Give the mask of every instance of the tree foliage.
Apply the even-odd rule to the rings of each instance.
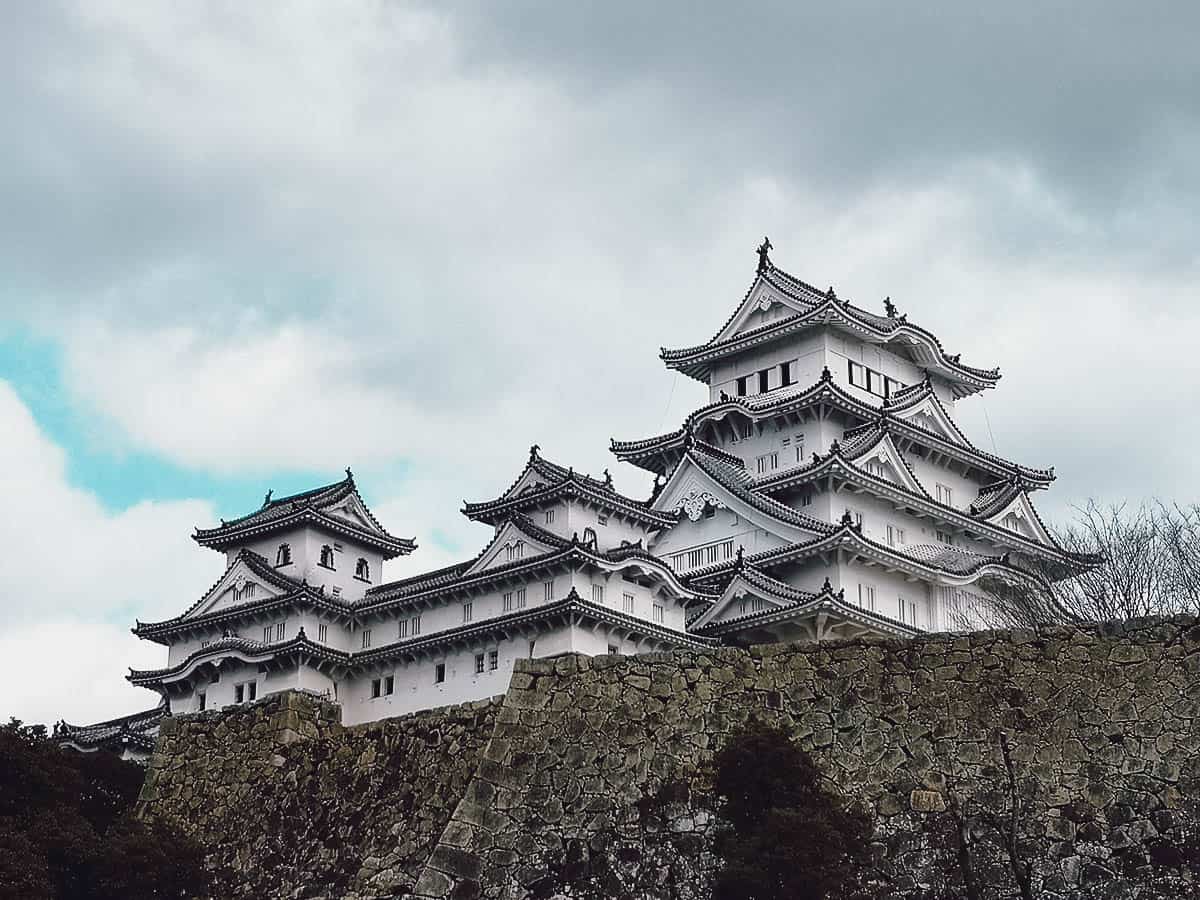
[[[108,753],[82,754],[62,749],[48,738],[44,726],[27,726],[14,719],[0,727],[0,900],[182,900],[204,894],[207,884],[200,848],[170,827],[136,820],[131,812],[144,776],[144,769]]]
[[[1077,510],[1074,521],[1054,532],[1056,540],[1068,551],[1101,555],[1105,560],[1093,569],[1065,578],[1047,566],[1037,570],[1047,583],[1037,589],[1024,582],[998,581],[986,585],[996,601],[996,608],[984,626],[1024,626],[1052,622],[1102,621],[1182,613],[1200,613],[1200,505],[1187,506],[1147,503],[1135,508],[1127,505],[1102,506],[1094,501]]]
[[[715,791],[724,800],[724,817],[729,825],[717,836],[716,849],[724,863],[715,883],[715,900],[846,900],[871,896],[864,878],[869,870],[871,823],[866,813],[822,785],[820,773],[810,758],[792,743],[785,731],[754,721],[733,735],[715,757]]]

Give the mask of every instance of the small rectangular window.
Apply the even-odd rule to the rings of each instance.
[[[489,671],[494,671],[498,669],[498,656],[499,658],[498,650],[492,650],[488,652],[488,667]]]
[[[805,438],[803,434],[797,434],[794,439],[795,457],[796,462],[803,462],[804,456]]]
[[[546,581],[544,584],[544,601],[548,603],[553,599],[553,581]]]
[[[747,382],[748,376],[738,377],[736,384],[736,392],[737,396],[742,397],[747,395]]]
[[[252,701],[256,699],[257,693],[257,682],[249,682],[247,688],[248,686],[248,692],[249,700]]]
[[[592,584],[592,602],[598,605],[603,605],[604,601],[604,585]]]
[[[245,696],[245,685],[241,684],[237,684],[234,688],[235,699],[235,703],[239,704],[244,702]]]
[[[652,613],[652,618],[655,623],[663,623],[665,616],[665,606],[658,604],[653,604]]]
[[[482,652],[475,655],[475,674],[482,674],[485,669],[485,656]]]
[[[206,692],[199,692],[197,696],[198,702],[198,710],[202,711],[206,709]]]
[[[318,624],[318,641],[325,644],[328,640],[328,624]]]
[[[371,646],[371,629],[364,629],[361,638],[361,645],[364,650]]]
[[[770,370],[762,370],[758,372],[758,387],[759,393],[765,393],[769,391],[769,374]]]
[[[794,383],[792,372],[793,362],[788,361],[780,364],[781,383],[781,387],[789,386]]]
[[[409,633],[409,620],[403,619],[398,622],[398,638],[403,639],[407,638]]]
[[[270,643],[272,639],[273,627],[269,625],[264,627],[263,632],[263,643]]]
[[[516,605],[517,609],[524,609],[526,606],[526,588],[519,588],[516,593]]]
[[[502,599],[502,612],[509,612],[513,610],[513,592],[504,592]]]
[[[415,636],[421,633],[421,615],[417,615],[411,618],[412,627],[410,632]]]
[[[609,644],[607,648],[608,655],[617,655],[620,649],[615,645]]]
[[[623,603],[622,608],[625,613],[634,613],[634,605],[635,599],[633,593],[623,593],[623,597],[622,599]]]
[[[438,663],[435,667],[435,683],[439,684],[444,682],[446,677],[446,668],[444,663]]]
[[[279,622],[276,626],[276,631],[275,636],[277,641],[281,641],[284,639],[285,629],[285,622]]]
[[[801,505],[805,507],[811,506],[813,502],[813,492],[810,490],[805,490],[801,496]]]
[[[462,620],[464,623],[468,623],[472,621],[473,611],[473,602],[469,601],[463,603],[462,610]]]
[[[384,678],[384,692],[386,695],[390,695],[394,693],[394,676],[390,675]]]
[[[938,502],[948,506],[952,506],[952,492],[950,487],[937,482],[936,487],[936,498]]]
[[[549,509],[545,511],[545,523],[549,525],[554,522],[555,509]]]
[[[380,697],[381,693],[381,680],[377,678],[371,681],[371,695],[372,699]]]

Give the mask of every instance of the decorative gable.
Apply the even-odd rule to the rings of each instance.
[[[881,478],[917,494],[928,496],[928,494],[914,476],[896,447],[890,435],[885,434],[876,443],[863,452],[853,457],[854,464],[859,468],[876,477]]]
[[[810,308],[759,278],[728,323],[711,342],[715,343],[726,340],[780,320],[807,312]]]
[[[545,554],[557,548],[548,540],[540,536],[533,535],[520,527],[516,522],[509,520],[500,527],[493,539],[473,564],[463,573],[464,577]]]
[[[1022,491],[1000,510],[985,520],[990,523],[1040,543],[1055,546],[1056,542],[1046,530],[1035,510],[1026,492]]]
[[[355,493],[350,493],[339,502],[322,508],[321,511],[333,517],[359,528],[369,531],[375,532],[379,529],[371,520],[370,516],[362,502]]]
[[[932,393],[921,401],[903,409],[895,410],[891,413],[898,419],[906,421],[959,446],[971,447],[969,442]]]
[[[276,597],[287,592],[276,580],[266,578],[249,563],[244,555],[238,557],[217,582],[192,609],[185,614],[184,618],[192,618],[242,604]]]

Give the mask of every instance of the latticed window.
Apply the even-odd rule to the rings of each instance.
[[[290,564],[292,560],[290,544],[284,543],[278,546],[276,558],[276,566],[282,566]]]
[[[320,565],[325,568],[334,569],[334,553],[333,548],[329,545],[323,545],[320,552]]]
[[[355,577],[364,580],[369,580],[370,576],[369,562],[364,558],[359,558],[356,563],[355,573]]]

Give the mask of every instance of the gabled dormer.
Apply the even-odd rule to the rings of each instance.
[[[387,532],[370,511],[356,487],[352,473],[347,468],[345,480],[276,499],[269,490],[259,510],[233,520],[223,520],[217,528],[198,529],[193,537],[200,545],[225,552],[230,563],[241,550],[250,550],[267,560],[282,575],[326,589],[331,596],[357,600],[371,586],[381,581],[383,561],[412,552],[416,545],[412,539],[396,537]]]

